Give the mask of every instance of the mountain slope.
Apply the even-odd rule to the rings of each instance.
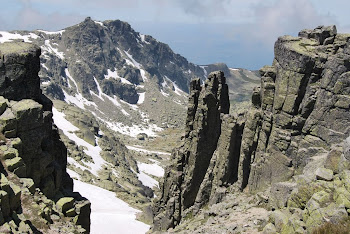
[[[179,129],[184,125],[189,81],[194,77],[199,77],[203,81],[211,70],[221,69],[230,71],[225,64],[202,66],[194,65],[181,56],[172,52],[168,45],[160,42],[150,36],[137,33],[126,23],[118,20],[100,22],[87,18],[83,22],[57,32],[38,30],[31,32],[26,31],[0,32],[0,42],[15,40],[23,40],[40,46],[42,51],[40,76],[41,86],[44,93],[54,100],[53,118],[60,132],[61,137],[68,150],[68,167],[72,177],[114,192],[134,207],[145,210],[146,215],[140,218],[150,222],[149,203],[153,197],[153,190],[158,191],[158,180],[163,174],[162,166],[168,163],[169,152],[180,139]],[[228,79],[238,93],[231,95],[233,99],[245,100],[251,86],[250,81],[246,79],[249,72],[242,69],[232,70]],[[256,76],[253,83],[260,78]]]

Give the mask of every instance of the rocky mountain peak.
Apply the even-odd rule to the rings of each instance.
[[[299,32],[298,36],[301,37],[309,39],[314,39],[319,42],[320,45],[325,45],[332,44],[334,41],[335,37],[337,34],[337,30],[335,25],[331,25],[333,26],[319,26],[316,28],[312,30],[308,29],[303,30]]]

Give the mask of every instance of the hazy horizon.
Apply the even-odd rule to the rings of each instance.
[[[273,46],[278,37],[284,35],[295,35],[304,28],[314,28],[319,25],[327,25],[336,24],[339,32],[350,32],[350,23],[347,10],[350,6],[350,2],[343,0],[336,0],[331,3],[324,0],[297,0],[293,1],[283,0],[235,0],[177,0],[165,2],[161,0],[130,0],[126,2],[121,0],[102,0],[98,1],[84,0],[63,1],[45,0],[16,0],[10,1],[0,0],[3,6],[0,10],[0,30],[33,30],[37,29],[52,30],[58,30],[79,23],[89,16],[93,19],[101,21],[118,19],[129,23],[137,32],[150,35],[158,40],[167,44],[177,53],[181,54],[191,62],[201,65],[221,62],[225,63],[230,67],[256,70],[265,65],[271,64],[273,57]]]

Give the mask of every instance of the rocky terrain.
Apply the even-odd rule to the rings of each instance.
[[[266,233],[310,233],[316,228],[325,223],[337,224],[347,218],[350,211],[349,181],[350,97],[349,61],[350,57],[350,34],[338,34],[335,26],[321,26],[313,30],[302,30],[298,37],[284,36],[279,38],[275,44],[275,57],[272,66],[265,66],[260,70],[261,78],[260,87],[255,88],[251,97],[252,107],[244,113],[229,113],[229,103],[227,83],[223,72],[212,72],[202,87],[199,79],[192,80],[191,84],[184,139],[180,146],[174,150],[171,156],[172,164],[166,168],[160,192],[154,204],[155,215],[152,230],[156,231],[195,232],[200,233],[211,232],[215,233],[254,232],[262,231]],[[243,221],[236,218],[245,214],[253,214]],[[251,218],[257,213],[261,214],[260,219]],[[264,208],[266,211],[253,211],[258,207]],[[245,202],[236,206],[237,199]]]
[[[73,191],[73,182],[66,170],[67,162],[67,150],[60,138],[56,127],[53,123],[52,114],[52,102],[40,91],[40,79],[38,75],[40,68],[40,48],[31,44],[20,42],[13,42],[0,44],[0,124],[1,128],[0,155],[1,166],[0,171],[1,176],[0,185],[0,201],[1,205],[0,216],[0,232],[5,233],[56,233],[60,232],[71,233],[88,233],[90,229],[90,202],[79,194]]]

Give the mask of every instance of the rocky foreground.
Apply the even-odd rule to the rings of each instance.
[[[198,80],[193,80],[191,84],[185,136],[182,145],[173,151],[172,158],[173,164],[166,169],[160,195],[155,200],[153,231],[163,231],[167,230],[204,233],[209,231],[214,233],[247,231],[248,226],[244,227],[242,223],[236,220],[238,225],[228,225],[234,218],[252,210],[257,205],[272,211],[269,218],[262,214],[263,220],[253,220],[256,229],[268,233],[310,233],[317,227],[327,222],[336,223],[346,219],[350,212],[350,86],[350,34],[337,34],[336,26],[322,27],[311,30],[302,30],[298,37],[284,36],[279,38],[275,44],[275,58],[272,65],[263,67],[260,71],[262,77],[260,87],[255,89],[252,98],[252,107],[244,114],[229,114],[228,90],[223,72],[211,72],[203,87]],[[240,204],[241,214],[233,209],[242,192],[242,196],[255,195],[254,199],[245,199],[247,206]],[[249,200],[256,205],[248,205]]]
[[[60,139],[57,129],[53,123],[52,114],[52,102],[41,93],[38,73],[40,69],[40,48],[28,43],[15,42],[0,44],[0,135],[1,139],[0,144],[0,202],[1,206],[0,215],[0,233],[88,233],[90,229],[90,202],[78,193],[73,193],[73,181],[66,172],[67,160],[67,150]]]

